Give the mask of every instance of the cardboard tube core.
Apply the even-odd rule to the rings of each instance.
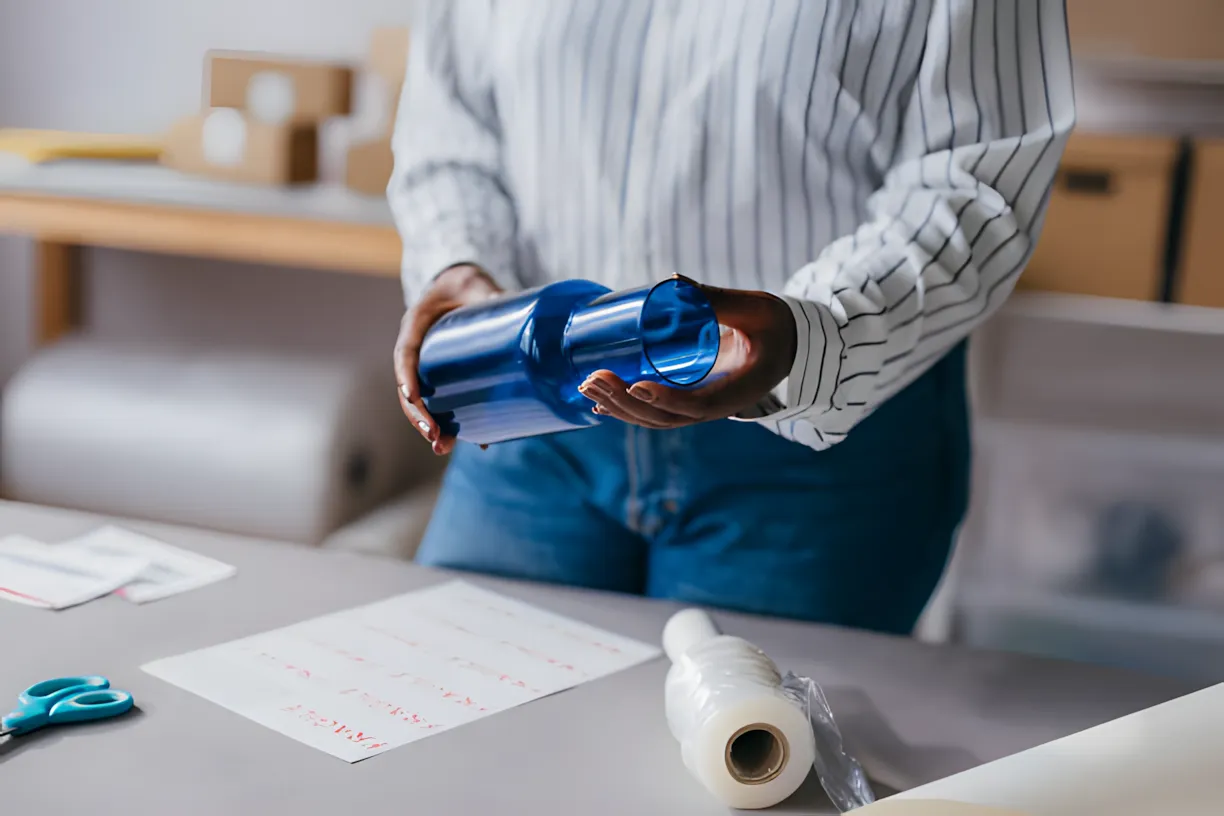
[[[784,735],[776,728],[768,724],[758,723],[742,727],[728,740],[725,757],[728,771],[735,780],[743,784],[763,784],[777,777],[786,766],[789,755],[789,745]]]

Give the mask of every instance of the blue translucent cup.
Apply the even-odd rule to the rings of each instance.
[[[428,333],[421,348],[419,372],[425,404],[445,432],[472,443],[485,444],[593,426],[605,420],[591,412],[592,403],[577,392],[578,386],[595,370],[610,370],[629,385],[646,380],[684,389],[701,383],[712,370],[719,351],[719,329],[716,315],[701,289],[682,279],[672,278],[652,286],[617,292],[586,280],[565,281],[463,307],[444,316]]]

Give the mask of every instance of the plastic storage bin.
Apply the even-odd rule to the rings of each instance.
[[[967,561],[957,602],[956,627],[959,637],[970,645],[1113,665],[1203,680],[1224,680],[1224,445],[1213,440],[986,423],[980,435],[981,461],[978,538]]]
[[[1042,593],[994,591],[986,592],[975,591],[960,599],[956,623],[961,641],[973,646],[1116,667],[1204,683],[1224,682],[1224,614],[1201,610],[1136,604],[1124,601],[1073,597]]]
[[[977,580],[1070,594],[1159,602],[1174,601],[1203,571],[1224,560],[1224,443],[1188,438],[1001,425],[994,425],[981,442],[989,448],[990,462],[985,496],[983,545],[972,568]]]

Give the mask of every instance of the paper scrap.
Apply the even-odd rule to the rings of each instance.
[[[632,666],[658,656],[660,649],[528,605],[462,581],[453,581],[235,641],[146,664],[143,670],[300,742],[352,763]]]
[[[137,578],[118,590],[117,594],[134,603],[146,603],[202,587],[233,576],[236,572],[236,567],[193,552],[178,548],[153,538],[114,526],[105,526],[55,548],[62,551],[80,551],[100,557],[139,558],[146,560],[148,565]]]
[[[148,559],[131,557],[103,557],[84,552],[60,552],[57,548],[27,537],[15,535],[0,539],[0,597],[28,605],[54,609],[62,609],[80,604],[108,594],[134,580],[149,564]]]

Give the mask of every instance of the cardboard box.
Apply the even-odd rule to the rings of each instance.
[[[1165,255],[1174,175],[1178,152],[1178,140],[1170,138],[1109,136],[1074,134],[1069,142],[1058,173],[1039,244],[1017,287],[1022,288],[1143,300],[1160,298],[1163,288]]]
[[[318,178],[318,130],[315,124],[267,124],[230,107],[204,112],[181,120],[173,126],[165,141],[161,160],[164,165],[185,172],[236,182],[269,185],[285,185],[315,182]]]
[[[393,156],[390,137],[353,146],[348,152],[346,170],[346,187],[363,194],[380,196],[385,195],[393,168]]]
[[[407,68],[410,31],[406,28],[383,28],[375,31],[370,44],[369,69],[383,84],[386,95],[384,110],[388,112],[381,126],[382,137],[353,145],[347,153],[346,186],[355,191],[369,195],[384,196],[393,168],[391,141],[399,99]]]
[[[1195,145],[1187,207],[1182,260],[1175,287],[1175,300],[1188,304],[1224,308],[1224,140],[1200,141]]]
[[[368,68],[396,93],[404,81],[407,69],[409,45],[409,29],[405,27],[376,29],[371,38],[368,61]]]
[[[1219,0],[1164,0],[1158,4],[1151,0],[1067,0],[1067,14],[1074,56],[1122,58],[1133,57],[1179,60],[1224,60],[1224,3]]]
[[[213,51],[207,56],[206,87],[207,106],[218,108],[236,108],[248,111],[256,118],[269,123],[316,123],[331,117],[351,114],[353,91],[353,71],[350,66],[339,63],[297,60],[246,52],[225,52]]]
[[[379,80],[383,87],[384,95],[383,108],[388,113],[382,123],[381,134],[386,137],[390,136],[394,128],[396,113],[407,70],[409,39],[407,28],[383,28],[375,31],[372,37],[368,65],[369,69]]]

